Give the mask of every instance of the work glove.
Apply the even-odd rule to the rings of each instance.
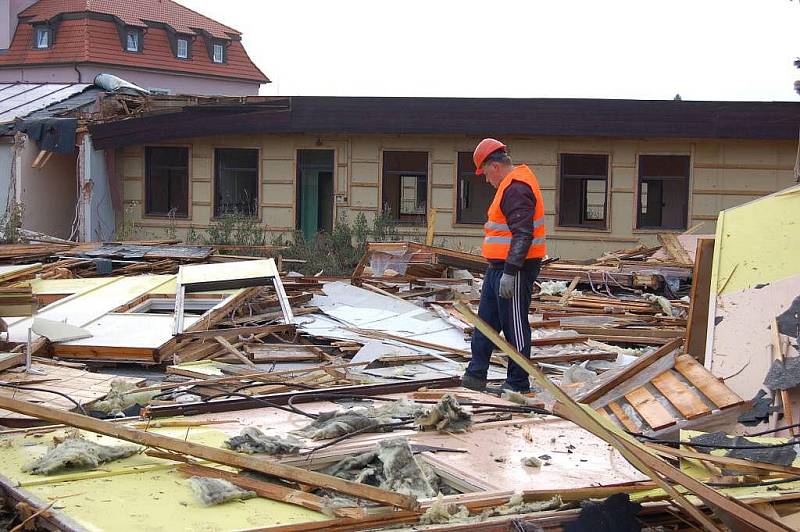
[[[501,278],[498,292],[500,297],[507,299],[512,299],[514,292],[515,276],[507,273],[504,273]]]

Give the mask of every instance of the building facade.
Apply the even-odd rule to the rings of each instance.
[[[91,83],[98,73],[110,73],[146,89],[174,94],[229,95],[256,95],[261,84],[270,82],[252,61],[243,46],[239,32],[191,10],[171,0],[138,0],[134,2],[99,0],[0,0],[0,83]]]
[[[495,124],[464,125],[456,108],[432,118],[423,107],[444,108],[449,104],[471,107],[465,113],[494,108],[492,101],[410,99],[376,102],[388,115],[378,124],[365,124],[367,109],[355,114],[354,108],[368,103],[349,98],[319,100],[292,99],[290,111],[240,111],[231,116],[204,116],[208,129],[229,130],[229,134],[190,136],[166,138],[157,125],[164,119],[171,124],[170,135],[197,129],[197,111],[101,125],[90,129],[98,147],[114,149],[118,180],[129,219],[143,234],[158,236],[173,227],[181,237],[191,228],[201,230],[227,212],[253,216],[275,234],[301,230],[308,236],[331,227],[340,215],[352,221],[361,212],[369,219],[384,211],[408,237],[424,235],[432,208],[435,212],[435,241],[454,248],[477,249],[481,242],[486,210],[494,192],[474,171],[471,153],[482,136],[494,135],[507,143],[514,162],[530,165],[540,180],[545,207],[549,254],[572,259],[595,257],[605,251],[655,243],[657,233],[693,231],[712,234],[719,211],[793,185],[798,151],[797,125],[800,121],[800,105],[776,108],[772,103],[740,108],[751,129],[743,130],[734,105],[722,114],[718,104],[707,104],[708,123],[702,105],[687,109],[670,102],[616,102],[618,122],[597,136],[583,133],[598,126],[588,108],[602,108],[608,101],[588,101],[547,118],[540,112],[558,103],[545,100],[510,102],[517,120],[525,127],[527,112],[539,116],[538,129],[556,131],[556,126],[566,120],[574,134],[501,132],[502,116],[491,117]],[[455,134],[447,129],[485,127],[486,134]],[[695,125],[680,125],[677,114],[687,111]],[[338,123],[343,132],[322,132],[333,126],[320,120]],[[663,122],[648,124],[648,113],[656,113]],[[381,128],[404,131],[396,133],[381,132]],[[438,132],[420,133],[424,127]]]

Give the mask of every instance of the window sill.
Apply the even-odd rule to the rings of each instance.
[[[188,214],[184,215],[179,215],[171,216],[167,214],[153,214],[145,213],[142,217],[143,219],[164,220],[176,219],[177,220],[189,220],[190,218]]]
[[[680,228],[634,228],[632,231],[633,234],[666,234],[670,233],[675,234],[681,234],[685,232],[689,228],[678,229]]]
[[[574,225],[553,225],[553,231],[569,231],[590,232],[594,232],[611,233],[611,228],[608,226],[604,226]]]

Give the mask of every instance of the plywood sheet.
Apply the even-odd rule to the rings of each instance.
[[[274,262],[271,258],[263,260],[241,261],[228,263],[195,265],[181,266],[179,274],[180,282],[185,285],[197,283],[215,282],[236,279],[253,279],[265,277],[274,277],[277,273]]]
[[[115,375],[95,373],[67,367],[35,363],[31,366],[34,372],[28,373],[22,373],[7,371],[0,374],[0,381],[4,381],[23,385],[27,382],[31,382],[28,386],[58,391],[68,395],[81,404],[86,404],[103,397],[108,393],[112,380],[119,379],[137,384],[145,380],[138,378],[120,377]],[[39,391],[31,391],[4,387],[0,387],[0,395],[17,399],[34,402],[55,408],[66,410],[73,410],[76,406],[67,399],[58,395]],[[3,418],[25,418],[26,416],[0,409],[0,426]],[[47,382],[41,383],[44,378]]]
[[[145,276],[125,277],[116,278],[111,282],[99,286],[91,290],[70,296],[55,302],[40,310],[37,316],[54,321],[61,321],[79,327],[84,327],[105,314],[171,280],[175,276],[169,275],[149,275]],[[9,324],[9,339],[13,342],[23,342],[27,340],[28,329],[32,322],[32,318],[18,320]]]
[[[75,346],[79,345],[104,347],[133,348],[143,348],[156,349],[160,347],[172,338],[173,315],[169,314],[139,314],[135,313],[123,314],[112,314],[102,316],[83,327],[91,333],[93,337],[66,342],[63,344]],[[198,316],[185,316],[185,322],[188,328],[200,319]]]

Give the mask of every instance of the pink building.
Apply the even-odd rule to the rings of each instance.
[[[0,83],[26,82],[39,83],[90,83],[99,72],[110,73],[147,89],[162,89],[170,93],[237,96],[257,94],[260,84],[270,82],[249,57],[242,44],[239,32],[191,10],[171,0],[139,0],[133,1],[101,0],[0,0]]]

